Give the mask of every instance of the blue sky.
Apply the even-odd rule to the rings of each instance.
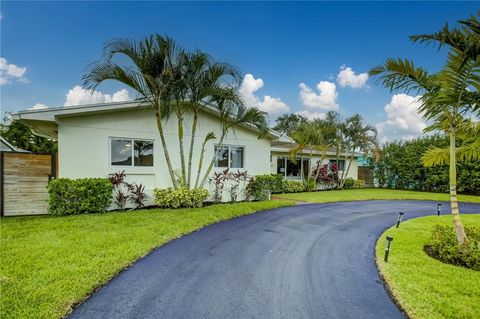
[[[361,74],[390,57],[407,57],[431,71],[439,70],[444,60],[445,52],[438,52],[433,48],[411,43],[408,39],[408,35],[435,32],[447,22],[454,24],[459,19],[465,18],[480,8],[476,2],[375,2],[361,3],[357,2],[275,3],[271,2],[217,3],[103,2],[9,2],[1,1],[1,103],[2,113],[44,105],[49,107],[91,102],[92,98],[101,101],[112,101],[135,97],[135,93],[122,91],[123,87],[115,83],[109,83],[100,87],[97,95],[86,97],[79,87],[86,66],[100,57],[103,42],[116,37],[139,38],[154,33],[168,34],[185,48],[204,50],[219,60],[236,65],[247,76],[242,91],[247,101],[269,111],[272,119],[286,111],[318,116],[331,109],[335,109],[345,116],[360,112],[370,124],[379,127],[383,139],[408,138],[419,134],[424,125],[416,111],[413,97],[392,94]]]

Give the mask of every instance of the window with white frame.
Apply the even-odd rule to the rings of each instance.
[[[133,166],[140,167],[144,166],[149,167],[153,166],[153,141],[151,140],[134,139],[126,138],[110,138],[110,162],[112,166]]]
[[[226,168],[244,168],[244,147],[242,146],[228,145],[224,145],[220,147],[216,145],[214,150],[216,155],[215,167]]]

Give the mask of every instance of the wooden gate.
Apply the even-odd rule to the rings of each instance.
[[[1,199],[0,210],[1,216],[11,216],[28,215],[47,214],[47,200],[48,196],[47,189],[48,182],[50,178],[56,176],[56,157],[48,154],[41,154],[14,152],[0,152]]]
[[[372,169],[369,167],[358,167],[358,179],[363,180],[365,183],[365,187],[373,187],[374,185],[374,178]]]

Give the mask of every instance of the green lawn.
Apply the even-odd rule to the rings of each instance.
[[[152,249],[207,225],[220,221],[272,208],[292,205],[292,201],[279,200],[273,201],[215,205],[197,209],[162,210],[158,209],[120,213],[116,212],[101,214],[55,217],[50,216],[38,217],[1,218],[0,267],[1,298],[0,318],[59,318],[68,313],[73,305],[81,301],[97,287],[105,283],[123,269],[136,260],[149,253]]]
[[[451,216],[431,216],[410,220],[402,223],[399,229],[392,227],[383,234],[377,243],[376,249],[377,265],[395,298],[411,318],[427,318],[431,319],[440,318],[478,318],[480,311],[480,272],[456,266],[445,264],[430,257],[423,252],[423,247],[430,235],[432,226],[438,223],[452,225]],[[394,236],[388,263],[383,262],[386,234]],[[462,215],[463,225],[480,225],[480,215]]]
[[[385,189],[366,188],[368,189],[336,190],[312,192],[281,194],[275,194],[276,197],[314,203],[323,203],[343,201],[370,200],[403,200],[424,200],[445,201],[449,201],[449,194],[399,190]],[[480,196],[462,195],[458,195],[459,201],[480,203]]]

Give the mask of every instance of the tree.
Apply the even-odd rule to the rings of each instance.
[[[307,175],[310,179],[312,175],[312,158],[314,152],[321,152],[321,156],[320,163],[322,163],[326,157],[326,154],[330,146],[328,138],[328,133],[327,131],[329,128],[323,120],[317,119],[310,121],[306,120],[299,124],[293,132],[292,130],[291,136],[296,142],[294,146],[291,150],[291,155],[294,160],[297,154],[305,149],[309,149],[309,166],[307,169]],[[314,180],[317,181],[320,171],[317,167],[315,171]]]
[[[275,120],[275,125],[273,129],[290,137],[292,137],[292,133],[298,128],[298,126],[304,123],[308,122],[308,119],[304,116],[293,113],[288,113],[290,114],[285,114],[279,117]]]
[[[431,35],[412,36],[411,40],[416,41],[436,42],[450,47],[446,63],[437,74],[429,74],[425,69],[414,66],[413,61],[398,59],[387,59],[384,64],[374,68],[370,71],[370,75],[376,76],[381,83],[392,91],[416,92],[418,94],[422,94],[420,112],[424,118],[432,123],[425,131],[441,130],[449,134],[449,162],[450,198],[454,227],[456,232],[457,240],[460,244],[468,241],[461,221],[457,198],[456,151],[456,144],[458,131],[464,121],[464,116],[470,112],[478,112],[480,107],[479,99],[480,79],[480,60],[477,49],[479,38],[479,20],[473,17],[467,22],[461,22],[461,27],[449,30],[448,26],[438,33]]]
[[[53,140],[35,135],[33,133],[29,127],[19,121],[14,121],[7,125],[3,123],[0,127],[0,135],[12,145],[18,148],[28,151],[38,153],[52,153],[56,151],[57,145]]]
[[[177,189],[177,183],[164,133],[163,121],[168,119],[172,112],[172,103],[175,91],[174,87],[176,71],[176,62],[180,53],[175,43],[171,38],[156,34],[139,41],[123,39],[115,39],[105,43],[103,59],[90,65],[88,70],[84,77],[84,87],[93,91],[102,83],[107,80],[113,80],[124,84],[138,93],[141,104],[150,104],[153,108],[167,166],[173,187]],[[117,55],[124,55],[132,65],[120,65],[112,61]]]
[[[138,93],[140,105],[152,105],[168,170],[174,188],[181,186],[189,188],[192,186],[192,163],[199,113],[206,108],[216,108],[220,114],[223,123],[230,120],[223,118],[222,109],[219,102],[226,104],[233,103],[238,105],[238,89],[241,77],[237,69],[228,64],[215,62],[211,57],[200,51],[190,53],[178,47],[172,39],[166,36],[154,35],[141,40],[135,41],[121,39],[107,42],[104,49],[104,58],[100,61],[91,65],[87,73],[84,77],[84,87],[93,90],[106,80],[113,80],[123,83]],[[164,132],[164,123],[172,117],[176,117],[180,160],[180,173],[177,180],[170,156]],[[191,137],[188,154],[188,164],[184,144],[184,122],[187,114],[193,114]],[[206,143],[216,138],[214,132],[209,132],[204,140],[201,148],[198,175],[202,168]],[[265,122],[265,114],[257,113],[264,120],[243,118],[232,121],[236,124],[264,125],[256,120]],[[118,54],[128,57],[129,65],[119,65],[112,61]],[[222,130],[226,132],[220,137],[220,146],[223,142],[224,136],[232,127],[226,128],[222,123]],[[236,110],[242,109],[245,114],[251,115],[255,112],[242,106]],[[235,117],[239,113],[232,112],[226,115]],[[199,177],[197,174],[195,187],[198,186]],[[210,173],[211,167],[206,172]]]
[[[345,147],[345,155],[348,159],[348,163],[346,170],[343,170],[340,179],[340,188],[342,188],[348,175],[351,165],[355,156],[355,152],[362,152],[366,154],[378,150],[378,145],[376,141],[377,131],[374,127],[364,123],[362,118],[358,113],[346,119],[342,127],[344,131],[343,134],[345,139],[344,143]],[[348,158],[348,153],[350,153],[350,157]]]
[[[238,86],[232,86],[230,87],[225,87],[222,93],[213,97],[215,104],[219,111],[222,130],[218,145],[218,149],[220,150],[227,132],[233,131],[236,126],[246,126],[255,127],[259,133],[258,138],[261,138],[267,134],[268,130],[268,123],[266,117],[266,113],[258,110],[257,108],[250,108],[245,106],[238,93]],[[214,165],[217,154],[215,152],[209,164],[199,187],[203,187]],[[201,172],[201,168],[200,166],[197,175],[198,177]]]
[[[197,50],[196,52],[184,55],[184,72],[185,84],[187,88],[187,98],[190,108],[193,112],[193,119],[191,133],[191,138],[188,156],[188,163],[186,185],[190,188],[192,176],[192,161],[199,114],[202,108],[211,104],[215,97],[223,96],[228,98],[229,90],[224,90],[225,86],[239,84],[241,77],[239,71],[231,65],[223,63],[216,62],[208,55]],[[211,139],[215,138],[213,133],[208,133],[205,142],[202,146],[202,153],[204,150],[205,144]],[[203,161],[203,153],[201,157],[200,166]]]

